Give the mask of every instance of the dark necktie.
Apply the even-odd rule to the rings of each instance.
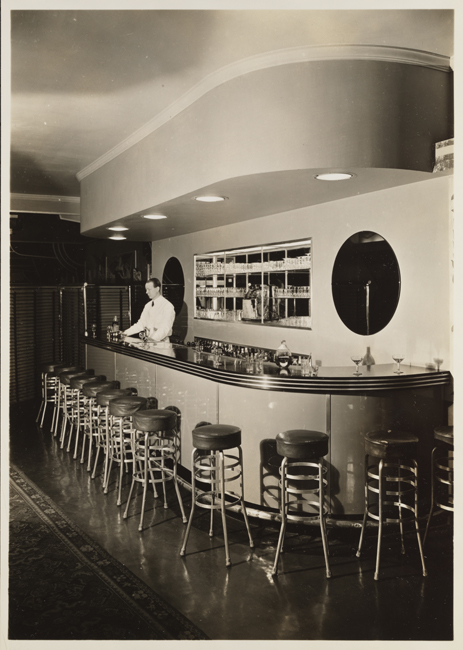
[[[152,300],[152,306],[154,306],[154,300]]]

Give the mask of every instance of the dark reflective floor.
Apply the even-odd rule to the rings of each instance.
[[[425,550],[428,578],[422,577],[415,536],[406,539],[407,555],[401,556],[395,533],[385,537],[380,582],[373,581],[375,545],[375,531],[368,531],[362,560],[355,557],[359,531],[348,529],[330,529],[328,534],[332,579],[326,580],[322,547],[316,529],[289,531],[278,577],[272,578],[271,572],[279,529],[262,521],[251,520],[255,549],[249,550],[246,530],[241,520],[229,519],[229,537],[232,566],[226,569],[220,515],[215,519],[217,537],[208,538],[208,514],[197,517],[193,523],[185,559],[179,555],[184,530],[175,494],[169,495],[172,509],[164,510],[162,499],[154,500],[152,493],[148,497],[144,532],[138,533],[141,492],[132,503],[129,519],[122,518],[128,493],[128,485],[124,486],[122,507],[116,507],[116,470],[113,474],[109,494],[103,495],[100,475],[92,481],[86,467],[59,447],[46,426],[42,431],[34,425],[38,404],[27,403],[11,409],[10,460],[42,489],[86,532],[204,631],[213,640],[452,640],[453,580],[452,535],[449,527],[435,527],[430,531]],[[189,491],[181,488],[188,517],[191,501]]]

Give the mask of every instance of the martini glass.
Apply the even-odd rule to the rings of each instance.
[[[362,374],[359,370],[359,365],[361,362],[363,358],[363,354],[356,354],[358,355],[353,355],[352,354],[351,359],[356,365],[356,370],[353,374],[357,376],[363,375]]]
[[[403,374],[403,371],[400,370],[400,364],[403,360],[404,358],[404,354],[402,353],[397,353],[392,355],[393,360],[397,363],[397,370],[394,371],[395,374]]]
[[[437,371],[441,370],[440,369],[441,364],[443,363],[443,359],[441,358],[434,358],[433,360],[437,367]]]

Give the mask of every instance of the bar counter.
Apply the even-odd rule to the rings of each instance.
[[[356,523],[363,511],[364,491],[364,436],[368,431],[382,429],[401,429],[415,433],[420,438],[420,500],[425,504],[429,499],[429,466],[435,425],[447,424],[443,389],[451,382],[450,372],[401,365],[402,375],[395,374],[396,364],[377,364],[369,367],[361,366],[362,375],[354,376],[355,366],[320,367],[317,377],[302,376],[301,367],[294,365],[282,372],[274,363],[265,363],[262,374],[248,374],[243,360],[201,352],[183,345],[143,343],[134,339],[119,343],[85,337],[87,366],[110,379],[118,379],[122,387],[135,386],[141,396],[157,396],[160,409],[175,405],[181,412],[181,473],[187,480],[191,469],[191,431],[199,422],[226,423],[241,427],[245,472],[245,498],[252,516],[271,519],[278,513],[278,458],[275,451],[274,437],[282,430],[305,428],[326,432],[330,437],[330,451],[326,459],[329,469],[329,513],[331,523]]]

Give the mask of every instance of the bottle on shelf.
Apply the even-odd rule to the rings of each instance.
[[[291,352],[287,346],[285,340],[283,340],[280,345],[277,349],[274,356],[275,362],[280,368],[284,369],[290,366],[292,362],[292,356]]]
[[[370,347],[367,347],[367,350],[365,355],[362,360],[362,365],[364,365],[368,367],[375,364],[375,361],[370,351]]]

